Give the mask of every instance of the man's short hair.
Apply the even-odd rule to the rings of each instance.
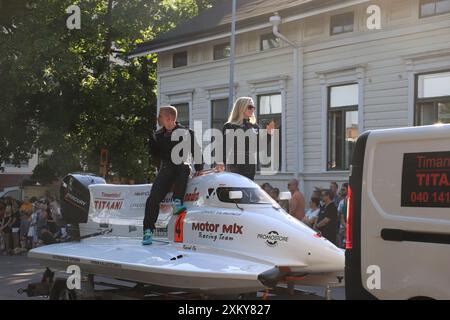
[[[334,185],[337,189],[339,187],[337,182],[334,181],[330,183],[330,185]]]
[[[297,188],[299,185],[299,181],[296,179],[292,179],[292,181],[291,179],[289,183],[293,183]]]
[[[162,106],[161,108],[160,106],[160,111],[158,112],[162,113],[162,112],[169,116],[175,118],[173,119],[177,120],[177,115],[178,113],[176,108],[172,106]]]

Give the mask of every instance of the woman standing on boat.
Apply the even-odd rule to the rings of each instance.
[[[223,128],[223,159],[226,166],[226,170],[232,172],[240,174],[248,178],[253,181],[254,180],[258,165],[259,135],[259,130],[254,113],[256,111],[252,97],[239,97],[236,101],[229,117]],[[238,145],[239,141],[237,138],[239,128],[245,135],[245,143]],[[227,139],[234,138],[233,148],[227,148]]]

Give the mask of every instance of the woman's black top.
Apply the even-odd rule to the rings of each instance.
[[[253,124],[247,119],[245,119],[242,125],[226,123],[223,128],[223,160],[228,171],[238,173],[247,177],[252,180],[253,180],[259,164],[258,154],[259,148],[259,127],[257,124]],[[234,139],[234,160],[231,164],[228,158],[232,150],[227,150],[227,135],[229,138],[233,137],[234,131],[241,129],[249,136],[245,136],[245,146],[238,145],[239,141],[236,136]],[[238,154],[240,154],[244,153],[245,162],[241,164],[238,164]],[[250,137],[255,140],[256,149],[250,150]],[[255,159],[252,164],[251,158]]]

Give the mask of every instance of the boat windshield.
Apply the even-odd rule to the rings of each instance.
[[[263,204],[278,205],[276,201],[275,201],[261,189],[254,187],[245,188],[239,187],[218,187],[216,192],[220,201],[228,203],[249,204]],[[229,199],[229,191],[241,191],[243,196],[242,199]]]

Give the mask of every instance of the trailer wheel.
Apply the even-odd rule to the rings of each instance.
[[[66,281],[64,280],[56,280],[56,281],[51,290],[50,295],[50,300],[76,300],[77,298],[75,290],[71,290],[67,288]]]

